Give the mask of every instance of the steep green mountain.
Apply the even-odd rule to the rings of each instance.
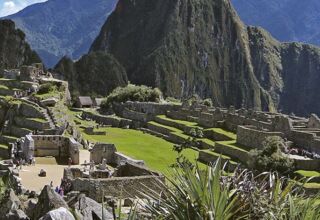
[[[312,46],[295,43],[280,43],[273,38],[265,31],[259,28],[245,26],[240,19],[228,0],[141,0],[137,1],[125,0],[120,0],[114,12],[109,17],[91,48],[91,51],[101,51],[110,53],[125,67],[130,81],[134,83],[160,87],[168,96],[186,97],[196,93],[203,97],[211,97],[216,105],[225,106],[235,105],[237,108],[242,106],[272,111],[277,109],[287,112],[293,112],[300,115],[312,112],[320,113],[320,103],[316,101],[320,93],[319,89],[316,85],[320,83],[320,52],[318,48]]]
[[[32,50],[28,44],[25,39],[25,34],[20,30],[15,28],[14,22],[7,20],[1,20],[0,23],[0,72],[1,74],[4,68],[17,68],[24,64],[30,64],[36,62],[40,62],[40,59],[36,53]]]
[[[107,17],[113,9],[117,0],[49,0],[49,1],[32,5],[13,15],[8,16],[7,18],[12,19],[20,29],[24,31],[27,37],[27,41],[29,42],[33,49],[37,51],[47,67],[53,67],[63,56],[67,56],[76,59],[80,58],[83,54],[87,53],[89,48],[93,41],[97,36],[101,28]]]
[[[63,78],[69,81],[70,90],[72,91],[72,96],[76,97],[80,95],[105,96],[118,86],[125,86],[128,82],[126,73],[124,68],[119,63],[112,55],[100,52],[95,53],[91,53],[82,57],[80,60],[74,63],[71,59],[65,57],[59,61],[54,70],[59,73],[63,73]]]

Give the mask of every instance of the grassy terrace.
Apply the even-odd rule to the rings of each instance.
[[[173,149],[173,144],[160,138],[155,137],[151,135],[136,130],[115,128],[102,128],[97,131],[106,131],[108,135],[88,135],[83,133],[84,138],[93,142],[99,142],[112,143],[116,145],[118,151],[136,159],[144,160],[149,168],[159,171],[165,174],[170,174],[169,166],[175,162],[177,154]],[[198,152],[192,149],[188,149],[183,152],[184,156],[185,156],[191,161],[195,161],[198,157]]]
[[[221,141],[216,143],[218,143],[227,147],[228,147],[241,151],[245,152],[249,152],[251,150],[247,148],[236,143],[236,140],[232,141]]]
[[[178,124],[183,125],[188,127],[201,128],[196,124],[198,123],[186,121],[181,120],[177,120],[169,118],[165,115],[158,115],[160,116],[156,116],[159,118],[163,120],[164,120]]]
[[[203,152],[205,152],[211,155],[212,155],[217,158],[220,157],[225,160],[229,160],[230,163],[236,165],[238,164],[234,161],[228,156],[221,154],[215,152],[211,150],[203,150]]]
[[[223,134],[224,135],[230,138],[231,139],[236,140],[236,134],[232,132],[227,131],[221,128],[211,128],[207,129],[204,130],[211,130],[217,133]]]

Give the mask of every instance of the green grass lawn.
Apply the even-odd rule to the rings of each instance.
[[[170,174],[172,170],[168,167],[176,161],[177,153],[173,149],[173,144],[160,138],[155,137],[151,135],[136,130],[115,128],[102,128],[98,130],[100,131],[102,130],[107,132],[107,135],[88,135],[83,132],[84,138],[94,142],[100,142],[111,143],[115,144],[119,152],[123,153],[135,159],[144,160],[147,166],[152,169],[161,172],[165,174]],[[198,152],[191,149],[186,149],[183,153],[190,161],[194,162],[198,157]]]

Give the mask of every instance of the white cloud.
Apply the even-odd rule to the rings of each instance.
[[[17,12],[32,4],[45,1],[47,0],[0,0],[0,17],[6,16]]]

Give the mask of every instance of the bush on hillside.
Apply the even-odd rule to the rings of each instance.
[[[113,91],[101,104],[101,108],[106,110],[110,108],[110,106],[111,108],[113,103],[121,103],[129,101],[150,102],[159,102],[162,96],[162,95],[161,91],[157,88],[154,89],[146,86],[139,86],[131,84],[130,84],[125,87],[119,87],[114,90]]]
[[[250,156],[249,167],[254,170],[261,172],[270,171],[276,171],[282,174],[290,174],[293,170],[293,161],[283,153],[285,151],[286,145],[284,141],[281,137],[275,136],[274,137],[270,137],[265,140],[263,144],[263,149],[259,150],[255,149],[250,151]]]
[[[41,95],[50,93],[54,92],[58,90],[57,86],[51,83],[46,83],[41,85],[40,85],[39,89],[37,93],[37,94]]]

